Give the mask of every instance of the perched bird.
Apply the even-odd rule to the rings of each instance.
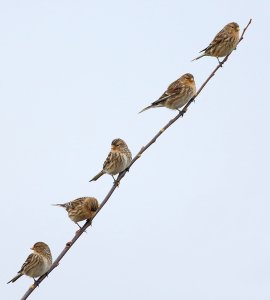
[[[78,223],[76,223],[87,219],[92,220],[92,218],[97,210],[99,206],[99,204],[96,198],[92,197],[82,197],[63,204],[55,204],[53,205],[59,206],[65,208],[68,213],[69,218],[74,222],[80,227]]]
[[[16,276],[7,283],[14,282],[23,275],[26,275],[31,277],[35,280],[34,278],[39,277],[47,273],[50,268],[52,264],[52,257],[50,249],[48,245],[42,242],[38,242],[34,244],[34,246],[30,249],[34,251],[27,258],[25,262]]]
[[[118,138],[112,141],[111,146],[111,150],[106,159],[103,165],[103,170],[99,172],[96,176],[95,176],[89,181],[95,181],[100,177],[106,173],[110,174],[113,178],[115,182],[115,180],[113,176],[123,171],[127,168],[128,168],[130,164],[132,159],[132,155],[127,145],[122,139]]]
[[[239,40],[239,33],[240,29],[238,24],[234,22],[230,22],[232,23],[227,24],[215,37],[208,47],[199,52],[204,52],[203,54],[193,60],[193,61],[198,59],[204,56],[212,56],[217,58],[220,64],[220,62],[218,58],[226,56],[232,52],[236,47]]]
[[[183,75],[178,79],[170,84],[166,91],[164,92],[160,98],[139,112],[140,113],[151,108],[160,107],[165,107],[170,109],[174,109],[180,111],[180,108],[186,104],[196,93],[196,87],[193,75],[189,73],[187,73]]]

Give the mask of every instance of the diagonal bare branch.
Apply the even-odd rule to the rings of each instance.
[[[180,112],[172,119],[144,146],[140,150],[133,159],[130,165],[129,170],[132,166],[151,145],[156,142],[156,141],[164,132],[166,130],[181,117],[187,112],[187,109],[215,74],[219,68],[221,68],[223,64],[227,61],[229,57],[232,53],[228,54],[221,62],[212,72],[201,86],[194,97],[184,106],[181,112]],[[75,235],[71,241],[67,243],[62,251],[55,260],[47,274],[42,276],[29,288],[21,299],[21,300],[26,300],[29,296],[43,280],[47,278],[47,275],[53,271],[59,264],[62,259],[74,244],[85,231],[91,224],[91,222],[87,221],[80,230],[77,231]],[[107,202],[116,189],[119,185],[120,181],[124,178],[128,170],[126,170],[118,175],[117,179],[104,199],[101,203],[99,208],[96,212],[95,217]],[[252,19],[250,19],[247,25],[244,29],[240,37],[238,44],[243,40],[245,33],[252,21]]]

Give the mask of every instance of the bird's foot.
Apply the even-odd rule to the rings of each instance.
[[[217,56],[217,58],[218,62],[220,67],[224,67],[222,65],[222,63],[218,58]]]
[[[75,223],[81,230],[82,227],[76,222]]]
[[[120,181],[118,180],[114,180],[114,184],[118,187],[120,186]]]
[[[76,221],[75,223],[80,229],[76,231],[76,235],[82,228]],[[86,231],[87,230],[83,231],[86,232]]]
[[[187,109],[181,109],[183,110],[177,109],[179,113],[181,116],[182,118],[183,116],[187,111]]]
[[[34,282],[33,286],[35,286],[39,287],[39,283],[37,279],[36,281],[33,277]]]
[[[116,185],[118,188],[120,184],[120,181],[116,179],[115,179],[113,175],[110,175],[113,177],[114,185]]]

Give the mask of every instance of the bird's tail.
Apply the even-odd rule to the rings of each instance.
[[[12,279],[8,282],[6,283],[8,284],[12,282],[13,283],[23,275],[22,273],[18,273],[18,275],[17,275]]]
[[[101,176],[105,174],[104,170],[101,171],[88,182],[95,181],[101,177]]]
[[[141,110],[139,113],[141,113],[151,108],[153,108],[153,106],[151,105],[149,106],[148,106]]]
[[[191,60],[192,61],[197,60],[203,57],[204,55],[205,57],[205,53]]]
[[[64,204],[52,204],[53,206],[57,206],[61,207],[66,208],[66,205]]]

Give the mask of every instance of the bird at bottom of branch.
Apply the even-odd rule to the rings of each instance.
[[[43,242],[38,242],[34,244],[32,248],[29,248],[34,252],[29,255],[16,276],[8,282],[6,283],[13,283],[23,275],[26,275],[33,278],[35,282],[35,278],[39,277],[47,273],[50,268],[52,264],[52,257],[50,249],[48,245]]]

